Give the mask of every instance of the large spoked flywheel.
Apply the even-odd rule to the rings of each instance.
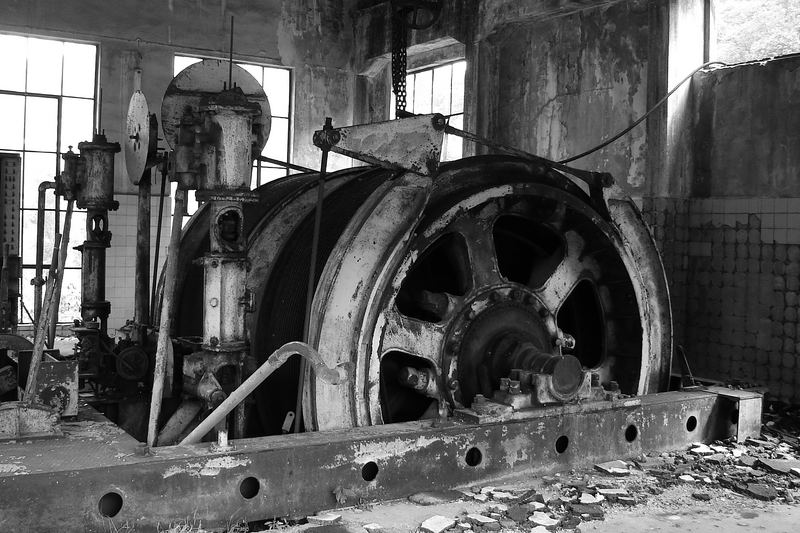
[[[314,300],[312,341],[331,364],[348,360],[356,364],[355,382],[349,387],[333,387],[309,378],[304,412],[312,427],[322,429],[406,421],[433,416],[448,407],[470,404],[477,393],[488,397],[518,363],[520,347],[533,347],[537,353],[555,354],[566,335],[576,340],[572,354],[583,368],[595,370],[604,382],[616,381],[624,393],[641,394],[662,389],[668,374],[671,346],[671,323],[668,297],[662,266],[648,233],[628,203],[612,203],[604,217],[580,188],[559,173],[510,158],[483,157],[462,160],[445,168],[432,182],[410,173],[375,191],[350,222],[328,260]],[[562,387],[575,389],[566,371]]]

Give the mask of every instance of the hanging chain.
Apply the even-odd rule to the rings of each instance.
[[[405,19],[400,12],[395,11],[392,18],[392,87],[396,98],[395,115],[397,117],[401,116],[406,109],[406,88],[407,66],[407,35]]]

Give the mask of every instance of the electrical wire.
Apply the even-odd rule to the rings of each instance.
[[[660,100],[654,105],[644,114],[624,129],[609,139],[601,143],[596,146],[577,155],[559,161],[559,163],[564,164],[580,159],[597,151],[611,144],[628,133],[645,120],[651,114],[665,103],[673,93],[677,91],[682,85],[693,77],[698,72],[711,66],[719,66],[728,67],[732,65],[718,61],[712,61],[703,64],[696,68],[679,82]]]

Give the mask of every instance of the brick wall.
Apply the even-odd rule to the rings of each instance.
[[[671,289],[675,321],[675,342],[685,347],[693,373],[701,377],[725,381],[742,381],[768,387],[771,396],[784,401],[800,403],[800,325],[798,321],[800,294],[800,198],[729,198],[683,199],[659,198],[643,200],[643,210],[662,252]]]

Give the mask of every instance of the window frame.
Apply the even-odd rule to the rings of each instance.
[[[36,257],[30,257],[22,252],[25,250],[26,233],[32,231],[36,237],[36,227],[26,229],[25,218],[32,212],[35,220],[38,207],[28,207],[38,204],[38,196],[31,201],[25,194],[30,190],[38,190],[38,183],[52,180],[61,173],[62,167],[61,155],[66,152],[62,139],[64,99],[90,101],[92,108],[92,131],[96,128],[98,116],[98,100],[100,53],[100,42],[62,38],[35,34],[0,31],[0,35],[56,42],[63,44],[76,44],[94,47],[94,72],[91,97],[64,94],[64,77],[65,55],[62,49],[61,58],[60,85],[58,94],[28,91],[28,74],[30,59],[28,49],[25,50],[25,81],[23,90],[0,88],[0,95],[14,96],[24,98],[24,106],[22,115],[21,148],[0,147],[0,151],[7,153],[16,153],[21,156],[22,172],[20,179],[19,246],[18,254],[20,259],[20,296],[18,312],[19,325],[25,327],[33,324],[28,315],[34,312],[25,305],[25,281],[35,276]],[[48,98],[56,101],[56,138],[55,151],[28,148],[29,138],[27,130],[28,124],[28,98]],[[28,174],[28,154],[45,154],[55,156],[54,173],[48,178],[31,178]],[[53,216],[54,232],[60,232],[62,223],[62,211],[66,208],[62,204],[62,199],[50,192],[53,197],[52,202],[46,199],[44,213],[46,229],[48,218]],[[75,207],[71,227],[71,237],[84,229],[85,210]],[[64,274],[71,274],[82,269],[80,265],[72,266],[67,263]],[[49,250],[45,248],[41,267],[46,271]],[[27,181],[32,179],[37,181],[37,187],[32,189]],[[57,324],[68,323],[60,321],[57,311]],[[70,251],[69,256],[75,257],[76,252]]]

